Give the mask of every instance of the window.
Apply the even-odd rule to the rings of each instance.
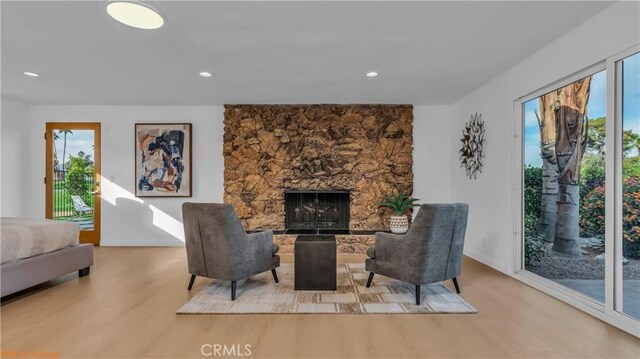
[[[604,302],[604,289],[605,269],[604,258],[605,244],[604,208],[606,103],[606,74],[603,70],[541,95],[524,103],[524,249],[524,269],[568,287],[600,302]]]
[[[515,199],[523,210],[516,215],[521,252],[516,268],[518,278],[593,313],[602,312],[608,322],[631,332],[637,331],[640,312],[640,46],[635,46],[581,72],[517,101],[522,128],[517,156],[521,182],[521,196]]]
[[[622,157],[622,212],[621,235],[617,238],[621,241],[622,255],[622,311],[630,316],[640,320],[640,264],[640,212],[640,61],[640,53],[637,53],[620,61],[621,79],[620,99],[621,103],[622,137],[621,149]]]

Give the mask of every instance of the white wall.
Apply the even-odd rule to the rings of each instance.
[[[45,214],[45,187],[43,183],[45,159],[45,143],[43,136],[46,122],[102,122],[102,245],[181,245],[183,240],[180,206],[183,201],[222,201],[223,187],[223,106],[188,107],[106,106],[70,106],[28,105],[9,100],[3,98],[2,129],[2,195],[2,206],[13,210],[6,214],[40,218]],[[134,198],[134,126],[135,122],[193,122],[193,199],[149,198]],[[447,150],[451,147],[451,138],[442,134],[450,133],[451,111],[450,106],[416,106],[414,112],[414,196],[425,202],[449,202],[451,197],[450,187],[452,158]],[[26,147],[19,152],[12,151],[15,146]],[[13,160],[21,152],[24,157]]]
[[[454,140],[451,150],[453,154],[460,148],[458,139],[464,122],[468,121],[471,114],[478,112],[482,114],[486,127],[486,156],[484,170],[477,180],[470,180],[465,177],[463,170],[454,166],[452,178],[452,200],[470,203],[470,215],[465,248],[466,254],[506,273],[511,273],[513,269],[515,236],[512,221],[512,205],[514,196],[512,178],[514,171],[521,171],[520,166],[513,163],[515,117],[513,111],[514,100],[531,92],[605,59],[640,42],[639,2],[622,2],[611,6],[473,92],[453,104],[452,113],[453,119],[451,131]]]
[[[29,117],[29,107],[25,103],[2,97],[0,107],[1,107],[0,138],[0,161],[2,165],[0,173],[0,215],[7,217],[19,216],[23,215],[24,207],[26,202],[24,197],[27,192],[27,188],[24,183],[26,166],[25,160],[27,154],[30,150],[28,143],[24,141],[23,134],[27,132]]]
[[[512,189],[513,161],[513,101],[517,98],[599,61],[638,42],[638,2],[628,2],[615,4],[486,84],[450,106],[415,106],[414,114],[414,196],[425,202],[462,201],[470,204],[470,214],[465,251],[469,255],[501,271],[510,273],[513,266]],[[180,245],[182,241],[180,205],[186,199],[135,199],[134,194],[133,124],[137,122],[193,122],[193,198],[189,201],[221,201],[223,192],[223,158],[222,154],[223,108],[219,106],[180,107],[106,106],[26,106],[14,101],[2,99],[2,214],[44,217],[44,141],[42,136],[45,122],[102,122],[102,158],[103,186],[102,245]],[[484,173],[476,180],[467,180],[457,161],[460,134],[463,125],[474,112],[482,113],[487,127],[487,143]],[[24,159],[12,151],[17,146],[24,155]]]
[[[420,203],[445,203],[451,201],[451,180],[452,166],[455,165],[450,149],[452,145],[452,137],[448,135],[451,131],[451,106],[414,106],[414,118],[413,141],[414,145],[413,156],[414,188],[413,197],[421,199]]]
[[[102,220],[101,245],[182,245],[184,240],[181,217],[181,203],[186,201],[207,202],[222,202],[223,186],[223,108],[219,106],[154,106],[32,106],[28,131],[19,140],[31,143],[33,150],[25,160],[29,173],[22,196],[27,196],[23,215],[43,218],[45,213],[45,187],[43,183],[45,159],[45,150],[43,136],[46,122],[102,122]],[[134,198],[134,124],[138,122],[189,122],[193,124],[193,198]],[[5,163],[3,158],[2,169],[4,174]]]

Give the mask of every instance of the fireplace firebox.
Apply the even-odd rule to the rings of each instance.
[[[349,232],[349,218],[350,192],[345,190],[287,190],[285,193],[285,220],[286,232],[292,234],[296,233],[300,234],[313,233],[330,233],[337,234]]]

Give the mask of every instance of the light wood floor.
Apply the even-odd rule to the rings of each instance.
[[[462,296],[479,310],[479,314],[447,315],[176,315],[174,311],[207,284],[209,280],[198,278],[192,293],[186,290],[188,278],[184,248],[101,248],[95,249],[95,265],[90,276],[78,279],[75,274],[4,301],[1,310],[1,351],[60,352],[62,357],[92,358],[97,357],[121,358],[134,357],[172,358],[179,357],[202,357],[200,351],[202,344],[251,344],[253,357],[357,357],[361,358],[388,357],[536,357],[628,357],[639,358],[640,340],[466,257],[461,278]],[[341,256],[340,261],[361,261],[363,256]]]

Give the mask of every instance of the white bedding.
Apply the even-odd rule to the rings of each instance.
[[[79,228],[76,224],[69,222],[44,219],[12,218],[3,217],[0,220],[0,249],[1,259],[0,264],[51,252],[68,247],[79,245]]]

